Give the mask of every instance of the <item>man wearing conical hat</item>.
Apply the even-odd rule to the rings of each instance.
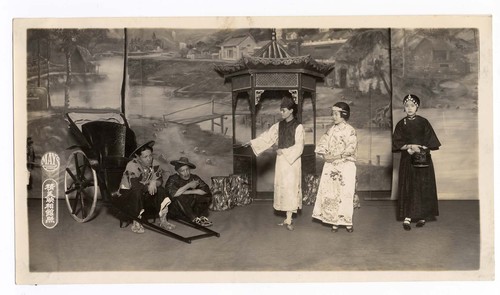
[[[283,120],[275,124],[257,138],[250,141],[247,145],[251,146],[253,151],[257,156],[275,144],[278,146],[275,170],[274,195],[274,201],[273,206],[277,211],[286,211],[286,219],[277,225],[285,226],[288,230],[293,230],[294,226],[292,222],[293,213],[302,208],[301,171],[301,157],[304,146],[304,128],[295,117],[297,106],[291,97],[286,96],[282,98],[280,110]]]
[[[170,200],[166,195],[165,191],[162,186],[163,180],[163,171],[158,163],[152,156],[154,141],[150,141],[136,148],[131,154],[129,158],[133,158],[127,165],[121,180],[118,200],[117,200],[119,207],[123,208],[127,213],[135,217],[142,218],[142,215],[147,207],[152,207],[156,213],[160,218],[160,226],[165,229],[172,230],[175,226],[167,221],[168,205],[170,204]],[[134,220],[131,228],[134,233],[144,233],[144,229],[141,223]]]

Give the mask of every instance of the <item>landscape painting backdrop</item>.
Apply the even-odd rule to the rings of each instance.
[[[66,148],[76,143],[69,133],[63,114],[73,110],[99,111],[107,109],[121,110],[122,83],[126,85],[124,106],[127,118],[140,143],[152,139],[156,141],[155,151],[165,170],[174,173],[170,161],[185,156],[198,165],[196,173],[209,183],[212,176],[231,175],[233,166],[232,147],[231,89],[214,70],[215,65],[237,62],[242,56],[251,55],[271,40],[273,28],[231,29],[184,29],[154,28],[124,29],[29,29],[27,42],[28,116],[28,136],[32,137],[37,157],[50,150],[60,153],[63,167],[68,152]],[[397,180],[398,157],[391,152],[392,126],[404,116],[401,99],[408,93],[414,93],[423,100],[418,113],[430,120],[443,146],[434,156],[439,197],[443,199],[477,199],[478,141],[477,121],[479,36],[477,29],[406,29],[288,28],[275,30],[277,41],[293,55],[309,55],[318,61],[334,64],[336,68],[317,87],[317,140],[331,126],[330,107],[338,101],[347,102],[351,108],[350,124],[356,128],[358,136],[358,191],[368,192],[367,199],[374,192],[390,192]],[[279,119],[279,100],[263,101],[258,118],[258,135]],[[236,143],[244,143],[250,139],[249,115],[237,115]],[[305,105],[303,123],[306,128],[306,143],[312,143],[312,108]],[[228,114],[221,122],[208,120],[192,124],[187,122],[214,113]],[[272,190],[273,175],[266,175],[259,184],[261,190]],[[32,172],[36,188],[40,188],[40,168]],[[35,188],[28,197],[40,197]],[[317,172],[321,171],[322,161],[317,159]]]

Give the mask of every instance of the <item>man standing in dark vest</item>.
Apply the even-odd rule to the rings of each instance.
[[[297,213],[297,210],[302,208],[301,171],[301,157],[304,146],[304,128],[295,117],[297,110],[297,106],[290,97],[283,97],[280,107],[280,112],[283,120],[271,126],[269,130],[265,132],[245,145],[251,145],[253,151],[257,156],[275,144],[279,145],[278,146],[275,170],[274,195],[274,201],[273,206],[275,210],[286,212],[286,219],[277,225],[285,226],[289,230],[293,230],[292,217],[293,213]]]

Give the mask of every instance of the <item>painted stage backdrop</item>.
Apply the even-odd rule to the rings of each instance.
[[[28,31],[28,99],[28,135],[31,140],[29,146],[34,153],[29,197],[40,197],[41,179],[40,156],[48,150],[60,154],[62,169],[70,152],[66,148],[77,143],[64,118],[65,112],[80,111],[94,112],[111,111],[125,111],[127,121],[136,135],[138,144],[151,140],[156,140],[154,152],[165,170],[174,174],[170,161],[185,156],[199,167],[194,171],[209,184],[212,176],[226,176],[233,173],[233,130],[230,86],[214,71],[214,66],[234,63],[246,55],[252,55],[272,39],[272,30],[267,28],[230,30],[149,28],[145,29],[75,29],[32,29]],[[358,133],[357,189],[361,192],[384,192],[387,198],[393,186],[393,175],[397,175],[398,159],[393,160],[391,135],[393,124],[403,117],[402,98],[406,93],[414,93],[423,100],[419,113],[430,120],[443,146],[434,154],[439,198],[444,199],[478,199],[478,142],[477,103],[479,35],[476,29],[299,29],[276,29],[276,40],[294,56],[309,55],[318,61],[334,64],[335,68],[317,87],[317,111],[316,142],[332,124],[330,106],[342,100],[351,106],[351,124]],[[257,118],[257,135],[279,120],[279,99],[262,100]],[[236,144],[250,140],[250,117],[247,106],[240,103],[236,112]],[[305,103],[302,121],[306,131],[306,143],[314,143],[312,106]],[[273,169],[269,169],[259,175],[258,191],[272,191]],[[274,157],[259,157],[259,166],[273,166]],[[317,159],[316,172],[321,172],[322,162]],[[63,168],[59,184],[63,190]],[[373,195],[365,194],[367,200]]]

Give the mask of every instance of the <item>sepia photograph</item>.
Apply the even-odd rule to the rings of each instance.
[[[15,231],[15,280],[18,285],[158,283],[295,283],[439,281],[494,281],[493,154],[492,16],[468,16],[246,17],[80,18],[13,19],[13,36]]]

